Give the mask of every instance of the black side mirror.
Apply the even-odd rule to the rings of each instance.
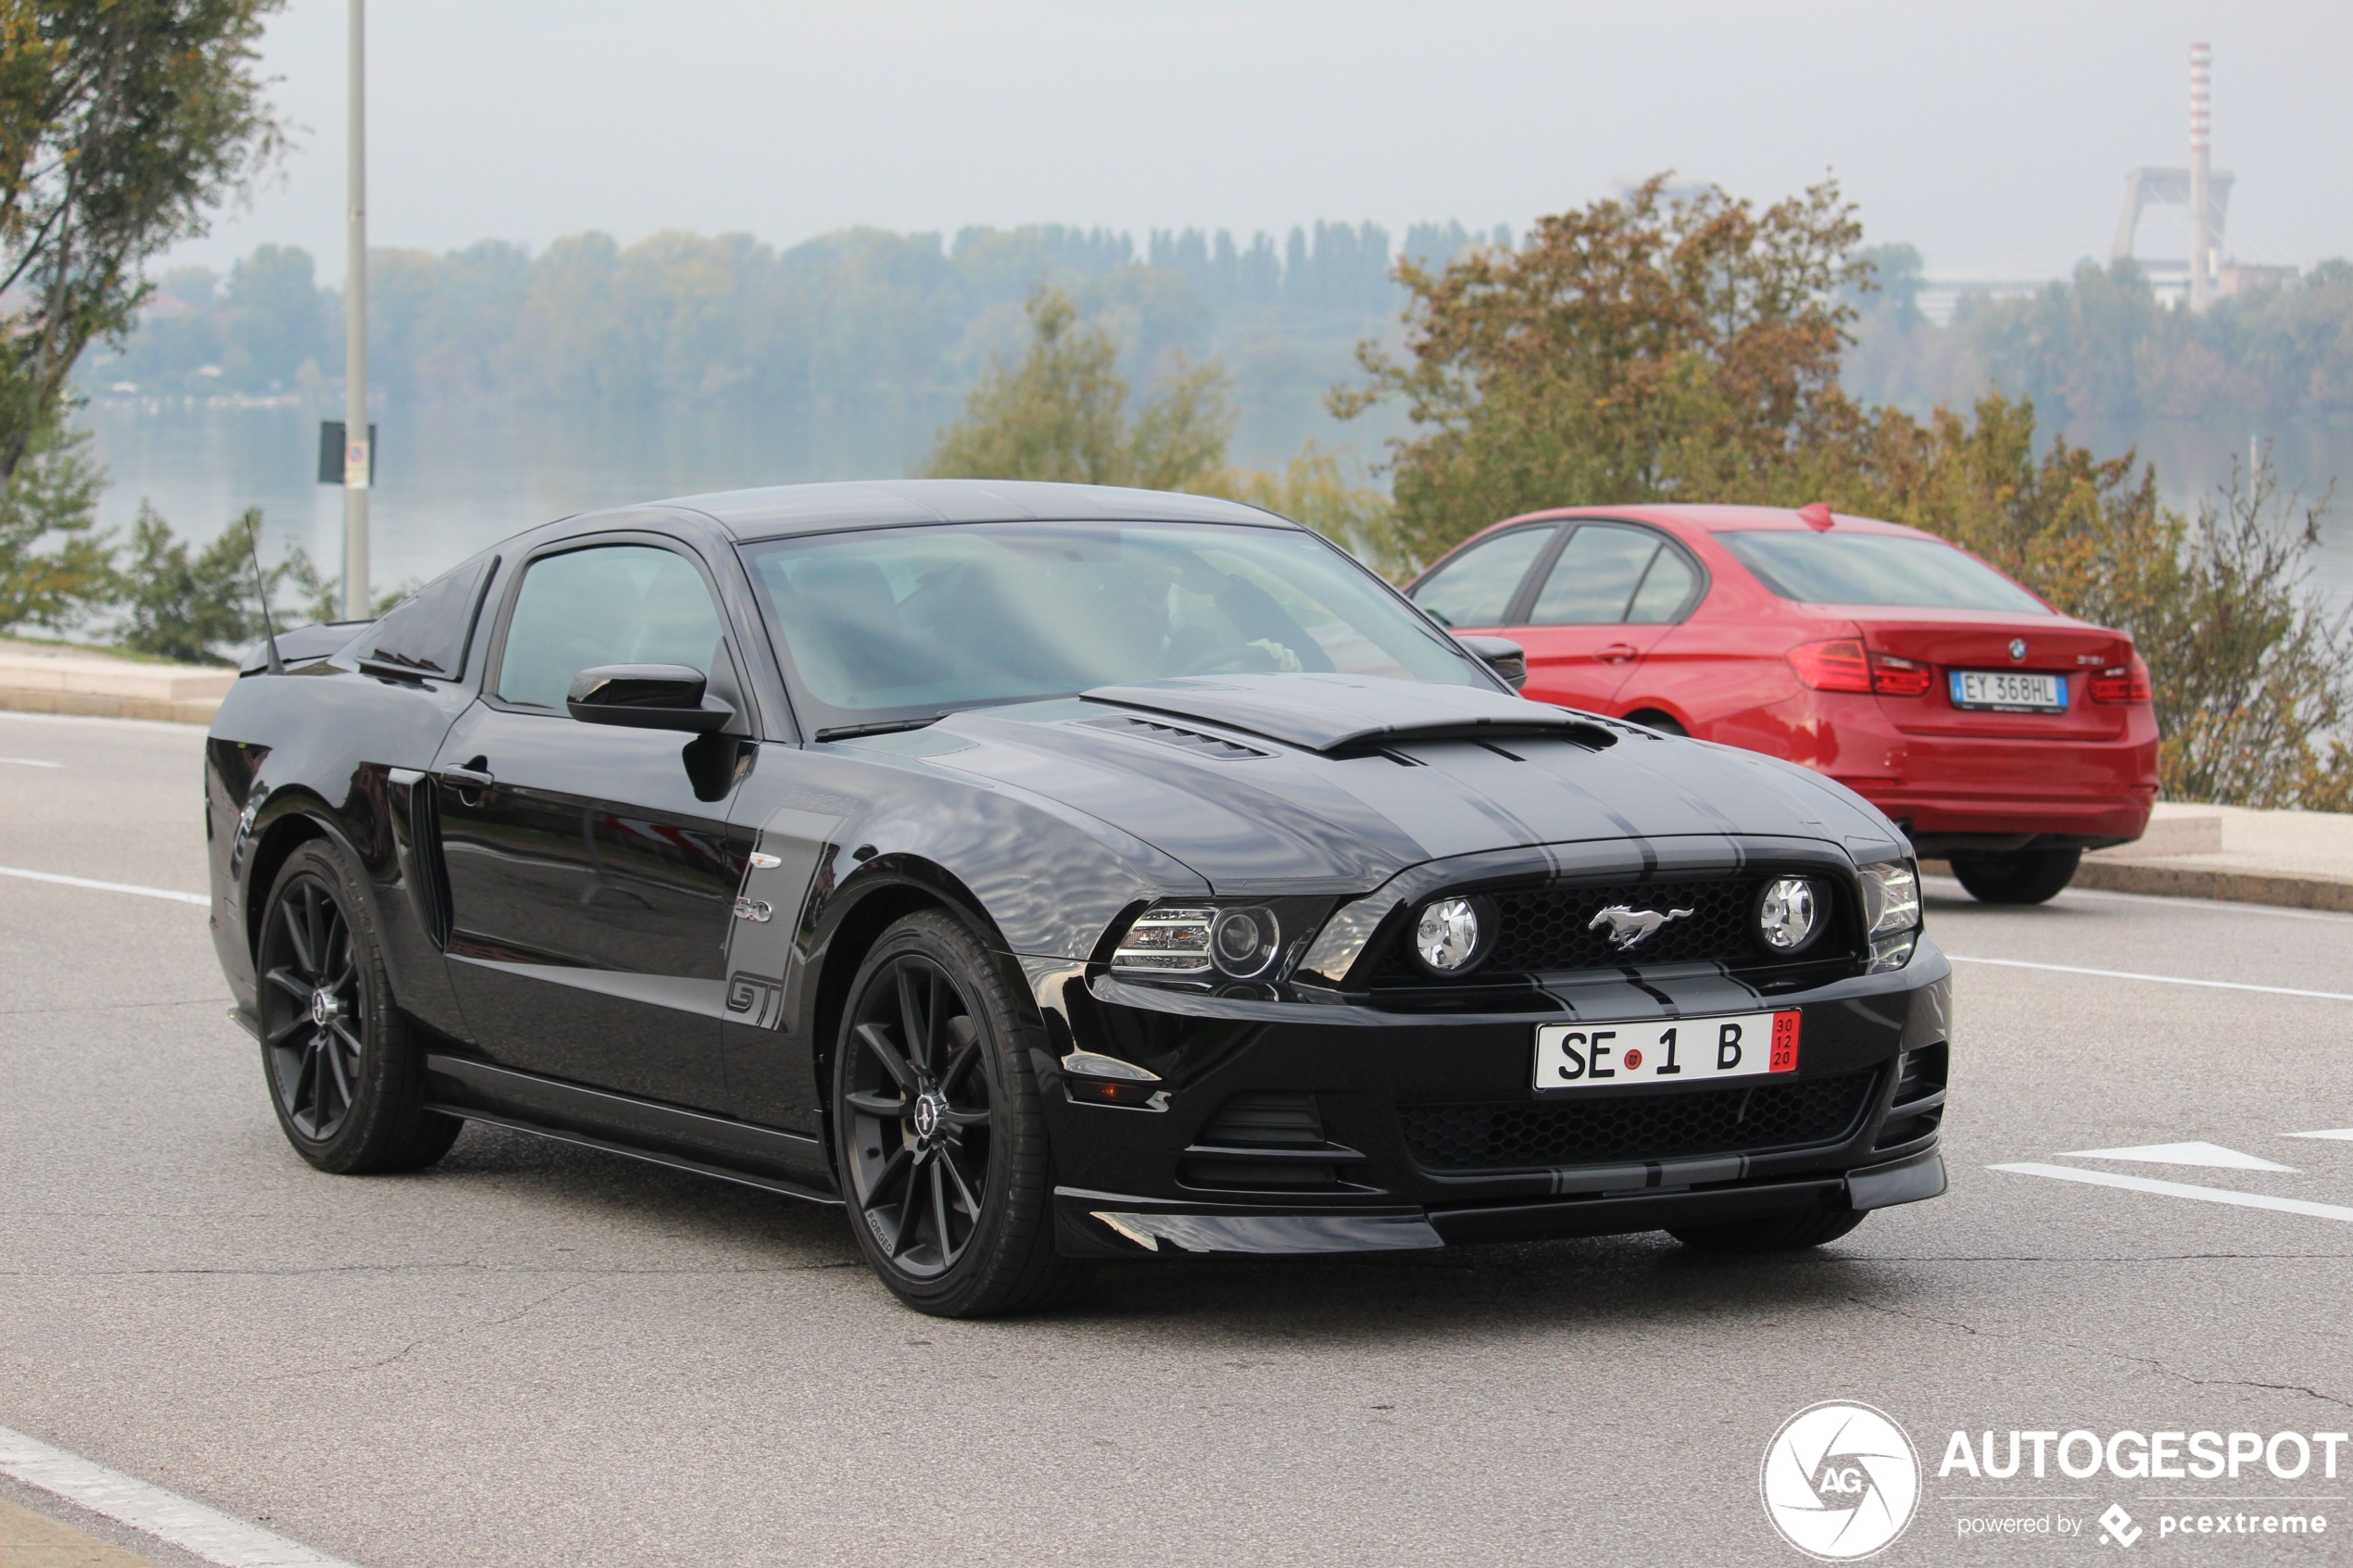
[[[1516,691],[1524,687],[1528,675],[1525,651],[1520,645],[1501,637],[1455,633],[1456,642]]]
[[[731,709],[706,696],[706,676],[688,666],[651,664],[603,666],[580,671],[568,693],[567,707],[573,717],[584,722],[682,732],[711,733],[725,725],[735,717]]]

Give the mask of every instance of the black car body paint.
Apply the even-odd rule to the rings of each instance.
[[[337,838],[362,864],[397,1002],[430,1035],[436,1101],[451,1110],[819,1199],[836,1192],[821,1089],[849,979],[865,945],[901,913],[942,907],[970,923],[1014,983],[1051,1117],[1061,1246],[1074,1254],[1328,1250],[1704,1224],[1799,1209],[1904,1202],[1943,1190],[1936,1131],[1949,1047],[1949,967],[1925,935],[1902,965],[1872,972],[1856,865],[1908,857],[1902,836],[1858,797],[1793,765],[1520,702],[1491,677],[1412,689],[1334,675],[1264,673],[1144,682],[801,733],[795,693],[743,553],[753,542],[880,528],[1124,522],[1289,529],[1280,520],[1227,502],[1087,487],[916,482],[744,492],[565,520],[484,552],[459,669],[439,676],[374,657],[366,626],[290,632],[285,675],[247,669],[215,720],[206,767],[217,947],[243,1014],[253,1019],[255,919],[276,867],[308,835]],[[639,545],[681,558],[707,584],[721,619],[711,693],[735,718],[711,735],[610,727],[501,701],[490,679],[529,564],[591,543]],[[1720,953],[1435,981],[1397,959],[1405,917],[1428,897],[1468,889],[1543,919],[1580,923],[1586,890],[1742,885],[1769,871],[1818,875],[1841,922],[1823,957],[1781,966]],[[1529,1079],[1539,1022],[1602,1020],[1624,1028],[1768,1009],[1803,1011],[1803,1060],[1788,1083],[1540,1094]],[[1184,987],[1112,975],[1111,944],[1154,903],[1263,899],[1296,924],[1348,909],[1374,933],[1345,975],[1302,972],[1302,929],[1266,982]],[[1138,1072],[1149,1097],[1082,1098],[1063,1065],[1095,1058]]]

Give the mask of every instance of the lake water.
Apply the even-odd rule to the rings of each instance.
[[[427,578],[498,538],[573,512],[665,496],[764,484],[905,474],[925,448],[929,430],[779,430],[756,413],[553,411],[418,408],[381,414],[377,484],[371,505],[372,574],[379,589]],[[143,501],[151,502],[181,536],[208,542],[247,505],[263,508],[266,559],[299,542],[331,576],[341,569],[342,490],[315,482],[319,419],[340,416],[340,408],[93,405],[82,412],[111,480],[100,506],[103,523],[126,531]],[[2317,497],[2342,475],[2339,514],[2325,520],[2314,580],[2338,604],[2353,604],[2353,425],[2315,425],[2260,436],[2285,483]],[[2219,423],[2074,433],[2102,453],[2133,445],[2155,465],[2168,502],[2184,508],[2228,479],[2233,459],[2246,460],[2250,431]]]

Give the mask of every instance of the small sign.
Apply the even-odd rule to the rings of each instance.
[[[372,485],[377,427],[371,420],[365,443],[346,441],[346,422],[331,420],[321,422],[317,483],[323,484],[346,484],[351,475],[359,474],[358,488],[367,489]]]

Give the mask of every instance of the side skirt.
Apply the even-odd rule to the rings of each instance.
[[[430,1054],[425,1065],[434,1096],[428,1108],[442,1113],[611,1152],[835,1208],[843,1201],[828,1184],[795,1173],[824,1169],[823,1146],[814,1138],[574,1085],[459,1057]]]

